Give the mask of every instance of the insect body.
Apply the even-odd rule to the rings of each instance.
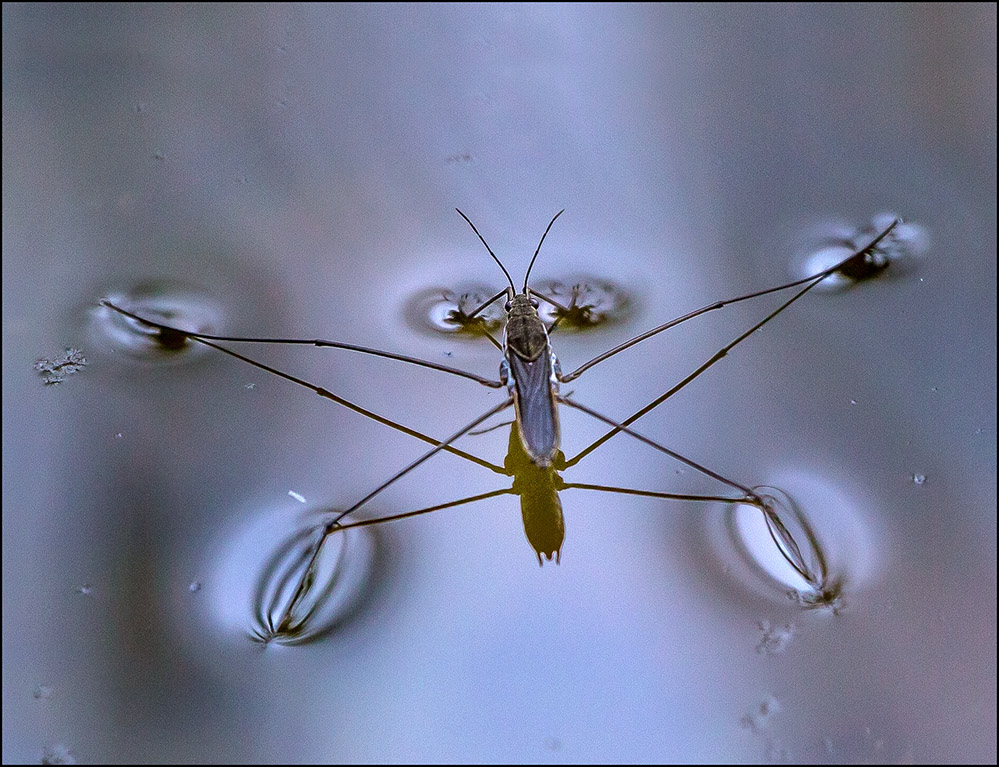
[[[101,304],[162,337],[192,339],[299,385],[352,410],[428,443],[433,447],[325,524],[291,599],[272,629],[275,634],[287,633],[295,623],[296,610],[313,583],[315,564],[324,541],[331,535],[348,528],[371,525],[453,507],[502,494],[519,494],[525,531],[540,563],[543,557],[559,560],[565,529],[559,492],[572,488],[678,500],[752,504],[763,512],[774,542],[787,561],[809,581],[818,577],[807,571],[806,559],[764,495],[747,485],[728,479],[634,430],[631,424],[657,407],[726,356],[728,352],[832,274],[857,281],[878,275],[888,264],[884,242],[899,223],[896,219],[841,262],[803,279],[701,307],[632,338],[563,374],[548,335],[558,327],[560,313],[573,311],[529,287],[530,274],[548,232],[563,211],[555,215],[544,232],[528,268],[521,291],[517,291],[508,272],[470,220],[458,210],[506,275],[509,285],[463,318],[503,351],[499,381],[434,362],[337,341],[215,336],[180,329],[148,319],[105,299]],[[398,360],[467,378],[492,388],[508,388],[508,398],[443,440],[429,436],[367,410],[327,390],[238,353],[217,342],[300,344],[341,349]],[[661,332],[708,312],[733,304],[791,288],[800,289],[765,317],[721,349],[665,393],[623,420],[612,419],[558,392],[559,384],[574,380],[590,368]],[[728,495],[696,495],[565,482],[560,473],[573,466],[606,441],[622,432],[729,487]],[[443,450],[515,479],[512,487],[419,510],[356,521],[345,519],[399,479]],[[455,447],[455,442],[510,405],[516,410],[504,466],[498,466]],[[560,451],[559,403],[577,409],[610,426],[609,431],[569,460]],[[505,296],[506,326],[502,346],[478,318],[488,306]],[[556,320],[549,326],[539,317],[539,298],[555,307]]]
[[[508,303],[508,317],[505,331],[504,358],[501,368],[501,379],[508,387],[513,396],[519,433],[526,453],[534,463],[543,468],[549,466],[560,445],[560,432],[556,401],[559,371],[557,359],[552,351],[546,327],[538,315],[538,302],[525,294],[517,294]]]
[[[517,293],[509,273],[465,214],[457,210],[471,227],[506,276],[509,283],[505,308],[507,319],[504,332],[503,359],[500,370],[500,381],[508,387],[515,407],[516,421],[524,449],[533,462],[543,468],[549,466],[560,444],[560,433],[556,399],[561,372],[551,346],[547,328],[538,313],[539,302],[530,295],[529,276],[541,247],[552,226],[564,210],[555,215],[544,232],[526,273],[522,292]],[[502,295],[496,295],[472,313],[471,320]],[[546,300],[558,307],[550,298]]]

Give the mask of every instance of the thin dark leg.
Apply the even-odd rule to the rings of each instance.
[[[303,570],[293,596],[278,623],[278,631],[290,624],[291,618],[299,603],[306,595],[312,581],[312,576],[320,551],[330,535],[344,527],[340,525],[341,520],[358,509],[396,481],[448,446],[452,442],[456,440],[496,413],[512,405],[512,398],[508,398],[505,402],[491,409],[462,428],[389,478],[355,504],[337,515],[333,520],[326,524],[320,537],[314,546],[308,564]]]
[[[812,278],[804,288],[796,293],[763,319],[718,351],[707,361],[669,390],[632,415],[620,422],[620,426],[627,426],[654,409],[678,392],[727,355],[729,351],[781,313],[801,298],[832,272],[835,268],[823,272]],[[619,432],[620,428],[615,427],[572,458],[568,465],[574,464]],[[870,245],[865,250],[869,250],[893,228],[889,227]],[[864,250],[853,256],[862,255]]]
[[[337,348],[391,359],[432,369],[466,378],[491,388],[502,388],[502,383],[438,363],[404,355],[352,344],[318,339],[295,339],[219,336],[192,332],[183,330],[147,319],[124,309],[105,299],[100,304],[143,324],[156,329],[200,341],[218,341],[238,343],[278,344],[291,345],[306,345],[324,348]]]
[[[878,235],[866,246],[832,267],[814,275],[778,286],[710,304],[668,322],[636,336],[600,355],[588,361],[560,379],[563,383],[571,381],[593,366],[657,334],[688,320],[714,310],[736,303],[812,282],[806,291],[826,277],[849,266],[856,259],[860,260],[875,248],[899,223],[897,219]]]
[[[559,401],[583,412],[614,427],[616,432],[624,432],[661,452],[722,483],[730,486],[740,491],[750,498],[754,499],[755,495],[751,489],[739,483],[729,479],[678,453],[631,429],[627,425],[618,422],[564,396],[558,396]],[[567,468],[576,464],[583,454],[582,453],[566,463]]]

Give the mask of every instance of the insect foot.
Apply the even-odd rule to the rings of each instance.
[[[813,530],[791,497],[779,488],[767,486],[753,487],[754,505],[758,505],[762,513],[771,539],[785,562],[804,581],[786,592],[788,597],[806,608],[830,607],[835,611],[842,606],[842,581],[829,575],[824,552]],[[773,563],[761,564],[765,570],[773,570]],[[786,582],[787,578],[771,571],[771,574]]]
[[[263,643],[300,644],[316,640],[332,632],[356,611],[368,584],[374,551],[374,535],[369,528],[342,529],[334,523],[314,525],[298,530],[279,545],[266,562],[258,578],[253,599],[254,615],[253,638]]]

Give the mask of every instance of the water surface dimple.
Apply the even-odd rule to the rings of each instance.
[[[857,283],[880,277],[885,271],[895,276],[905,275],[914,268],[916,259],[924,255],[929,249],[929,237],[926,228],[916,223],[903,221],[892,213],[882,213],[873,217],[870,223],[856,228],[830,225],[813,230],[799,250],[794,273],[797,278],[805,278],[831,268],[842,262],[842,266],[819,283],[815,289],[824,292],[840,292]],[[866,247],[881,233],[890,227],[893,222],[897,222],[887,235],[870,248]]]
[[[428,288],[413,295],[405,304],[403,312],[409,327],[424,333],[435,333],[471,337],[481,336],[484,331],[492,333],[500,329],[505,319],[503,308],[506,300],[502,297],[476,312],[499,291],[479,284],[467,284],[449,288]]]
[[[404,314],[409,325],[418,331],[470,337],[481,336],[484,332],[495,333],[501,329],[505,321],[505,293],[488,303],[500,290],[476,284],[470,284],[453,288],[430,288],[419,292],[406,302]],[[556,323],[560,331],[582,331],[629,319],[634,308],[634,303],[629,293],[613,282],[588,276],[581,276],[566,280],[537,280],[529,287],[537,298],[539,316],[550,326]]]
[[[794,525],[794,504],[786,494],[774,488],[753,488],[764,500],[767,507],[764,511],[752,504],[740,504],[735,507],[730,518],[730,533],[735,544],[746,560],[756,568],[760,574],[783,590],[808,591],[817,588],[824,578],[824,562],[811,551],[808,534],[801,532],[801,524]]]
[[[40,762],[45,765],[77,764],[76,759],[71,749],[66,745],[57,743],[45,746],[42,752]]]
[[[93,314],[94,323],[100,335],[109,340],[114,348],[133,358],[158,362],[186,360],[199,349],[208,350],[204,346],[193,341],[182,331],[217,335],[225,322],[222,309],[205,296],[172,283],[149,281],[127,291],[108,294]],[[116,307],[134,316],[128,316],[112,307]],[[149,320],[148,324],[135,318]]]
[[[539,301],[539,315],[549,324],[557,321],[559,331],[583,331],[605,325],[623,322],[631,317],[635,308],[632,296],[619,285],[611,281],[584,275],[565,280],[541,280],[531,286],[534,291],[560,305],[556,306],[543,299]]]
[[[232,542],[216,564],[214,618],[220,619],[239,632],[264,643],[297,644],[315,640],[330,634],[359,608],[367,593],[374,561],[376,536],[372,528],[362,527],[340,530],[324,535],[333,514],[330,510],[297,513],[285,505],[261,517],[232,536]]]
[[[730,576],[750,588],[783,603],[789,599],[804,609],[827,608],[837,613],[845,604],[844,589],[848,582],[854,590],[869,568],[872,556],[871,534],[843,492],[830,484],[805,475],[792,477],[786,485],[788,491],[773,486],[762,486],[752,489],[764,507],[748,503],[731,504],[720,510],[725,523],[718,528],[716,544]]]

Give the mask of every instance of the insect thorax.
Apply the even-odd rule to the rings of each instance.
[[[523,294],[517,294],[510,303],[505,333],[506,348],[528,362],[535,360],[548,348],[549,341],[547,331],[543,322],[538,315],[536,307],[532,305],[528,296]]]

